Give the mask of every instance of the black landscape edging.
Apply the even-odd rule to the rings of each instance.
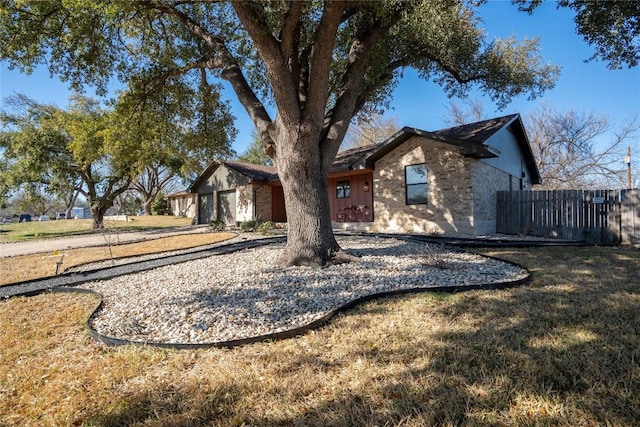
[[[463,248],[495,248],[499,247],[510,248],[542,247],[557,246],[565,247],[586,246],[596,246],[582,241],[560,240],[513,240],[506,238],[495,239],[473,238],[435,236],[416,234],[392,234],[382,233],[352,232],[342,234],[349,235],[370,236],[384,238],[393,238],[412,241]],[[335,233],[339,235],[343,233]]]
[[[259,342],[278,341],[302,335],[313,329],[317,329],[327,324],[333,317],[358,305],[373,300],[400,295],[430,292],[435,293],[456,293],[477,290],[500,290],[527,285],[531,280],[531,276],[528,270],[517,263],[490,256],[480,255],[484,257],[497,260],[524,269],[528,273],[526,277],[512,281],[473,285],[464,285],[436,287],[420,287],[391,291],[377,293],[357,298],[342,305],[318,319],[306,325],[285,331],[232,340],[207,343],[170,343],[147,341],[136,341],[111,337],[101,334],[91,327],[91,322],[103,306],[103,295],[92,290],[62,287],[49,289],[51,292],[70,293],[74,292],[95,295],[100,298],[100,302],[96,308],[89,317],[86,323],[87,331],[92,338],[109,346],[136,345],[178,350],[216,348],[230,348]]]
[[[526,285],[531,281],[531,275],[527,269],[516,263],[495,257],[480,255],[522,268],[528,273],[526,277],[512,281],[473,285],[464,285],[436,287],[420,287],[377,293],[357,298],[342,305],[331,311],[324,316],[306,325],[285,331],[232,340],[198,344],[194,343],[171,343],[138,341],[115,338],[101,334],[91,327],[91,321],[103,307],[103,295],[95,291],[74,287],[80,284],[97,279],[90,278],[82,279],[69,285],[52,286],[12,295],[10,296],[32,296],[48,292],[55,293],[75,293],[93,295],[99,298],[99,303],[87,320],[86,327],[90,336],[97,341],[110,346],[132,345],[147,346],[169,349],[177,349],[230,348],[253,343],[282,340],[302,335],[311,330],[316,329],[326,324],[335,316],[365,302],[393,296],[428,292],[437,293],[455,293],[476,290],[497,290]],[[238,251],[281,241],[285,237],[278,237],[247,241],[205,249],[187,254],[168,256],[126,265],[149,263],[151,261],[161,260],[188,255],[200,255],[194,259]],[[367,233],[363,236],[387,238],[397,238],[418,243],[428,243],[419,236],[411,235],[395,235]],[[84,276],[106,269],[97,269],[81,274]],[[137,273],[146,269],[139,269],[116,276]],[[23,282],[19,285],[26,285],[45,280]],[[108,276],[99,280],[109,279]],[[190,261],[188,259],[179,262]],[[207,252],[215,253],[203,254]]]
[[[75,274],[82,274],[88,271],[95,271],[101,269],[83,270],[76,270],[82,267],[100,262],[113,261],[120,261],[132,258],[132,259],[140,257],[151,256],[155,254],[160,256],[147,259],[147,261],[162,259],[174,256],[180,256],[195,253],[203,252],[212,249],[229,240],[238,237],[237,232],[235,236],[213,243],[189,248],[170,250],[140,255],[112,257],[107,260],[97,261],[87,261],[87,262],[74,265],[64,270],[59,276],[66,274],[70,275]],[[114,245],[115,246],[125,245],[131,243],[140,243],[154,240],[142,240],[129,242],[125,242]],[[144,260],[140,261],[135,261],[128,263],[124,263],[116,266],[120,266],[145,262]],[[175,255],[168,255],[169,252],[183,252]],[[90,246],[93,247],[106,247],[104,246]],[[74,248],[78,250],[83,248]]]
[[[80,272],[65,273],[55,276],[14,283],[8,285],[0,286],[0,299],[22,296],[34,296],[62,287],[71,287],[97,280],[104,280],[136,273],[173,264],[177,264],[194,260],[256,247],[279,242],[285,239],[284,235],[269,238],[250,240],[216,246],[205,249],[200,249],[181,254],[164,256],[136,262],[101,268]],[[167,262],[172,259],[180,259],[177,261]]]

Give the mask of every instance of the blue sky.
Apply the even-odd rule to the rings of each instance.
[[[581,37],[576,35],[572,11],[565,9],[557,10],[554,2],[545,2],[531,15],[521,12],[508,1],[490,1],[481,7],[479,14],[483,19],[488,40],[513,36],[519,38],[540,36],[540,46],[545,60],[561,67],[561,75],[554,88],[535,101],[527,101],[525,97],[514,99],[504,110],[499,111],[489,99],[475,90],[470,93],[469,98],[481,102],[488,117],[515,113],[525,116],[544,102],[561,111],[572,109],[609,116],[615,126],[634,113],[640,115],[640,68],[619,70],[609,70],[603,62],[583,62],[595,52],[593,48],[585,43]],[[390,110],[385,114],[397,118],[399,125],[415,127],[427,130],[437,130],[448,126],[444,119],[450,101],[438,85],[418,79],[414,71],[406,70],[402,81],[394,92]],[[16,71],[9,71],[3,63],[0,72],[0,99],[4,98],[16,92],[21,92],[40,102],[53,103],[64,108],[70,93],[66,84],[55,77],[51,78],[46,68],[39,68],[31,75],[27,76]],[[232,92],[228,91],[228,97],[232,102],[232,110],[239,133],[232,147],[239,153],[245,150],[251,142],[251,133],[254,127]],[[631,143],[633,158],[640,154],[640,143],[637,138]],[[88,95],[95,95],[89,90]]]

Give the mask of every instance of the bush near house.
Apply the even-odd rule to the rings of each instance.
[[[220,220],[211,220],[209,224],[213,231],[220,231],[224,230],[225,226],[225,225],[224,221]]]

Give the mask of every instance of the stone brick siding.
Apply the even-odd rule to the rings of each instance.
[[[471,163],[477,160],[461,157],[458,147],[419,137],[413,137],[375,163],[374,186],[375,191],[374,206],[375,218],[373,227],[375,231],[439,233],[454,233],[473,234],[473,206],[471,170]],[[428,183],[428,203],[424,205],[406,205],[406,193],[404,176],[405,166],[426,163]]]
[[[254,184],[254,190],[256,193],[255,199],[256,207],[256,220],[268,221],[272,221],[272,187],[268,185],[264,185]]]
[[[492,234],[496,232],[496,191],[510,190],[510,180],[511,178],[509,174],[483,162],[477,161],[472,163],[473,204],[473,214],[474,234],[481,235]]]

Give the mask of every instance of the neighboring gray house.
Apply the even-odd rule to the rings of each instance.
[[[196,214],[196,194],[190,193],[184,191],[182,192],[174,193],[166,196],[169,206],[169,210],[172,215],[177,216],[182,216],[191,218],[195,218]]]
[[[530,189],[531,185],[540,183],[540,176],[520,116],[516,114],[431,132],[406,127],[382,143],[343,151],[337,154],[329,179],[329,198],[331,213],[336,228],[355,228],[383,232],[413,232],[481,235],[495,232],[496,206],[496,191]],[[197,194],[197,223],[207,223],[213,219],[222,219],[228,224],[257,219],[287,222],[282,188],[274,168],[229,161],[213,162],[192,185],[190,191]]]
[[[274,168],[264,166],[232,161],[213,161],[190,187],[189,192],[196,194],[196,224],[206,224],[214,220],[222,220],[228,225],[234,225],[240,222],[258,219],[272,220],[272,211],[271,207],[272,193],[271,185],[278,179]]]

